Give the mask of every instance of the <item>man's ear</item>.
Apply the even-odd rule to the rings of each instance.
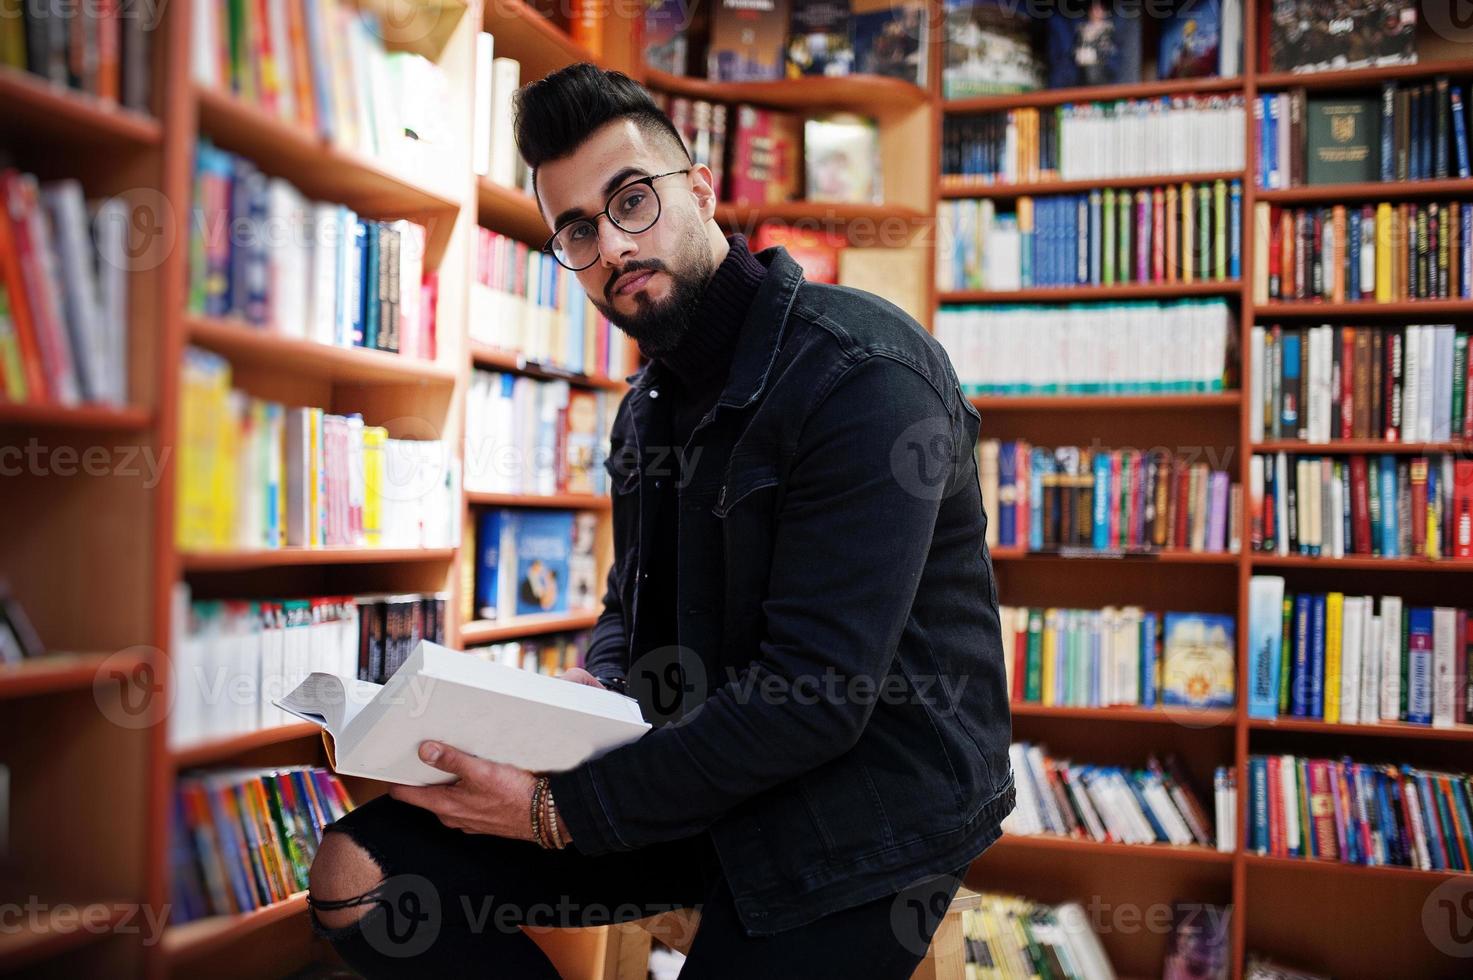
[[[701,217],[706,220],[713,219],[718,196],[711,170],[705,164],[693,164],[689,175],[691,186]]]

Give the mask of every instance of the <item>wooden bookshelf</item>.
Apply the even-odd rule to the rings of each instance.
[[[473,365],[490,370],[511,372],[551,380],[565,380],[572,384],[614,391],[621,391],[629,386],[624,379],[570,371],[557,365],[528,360],[521,354],[472,341],[470,347],[470,355]]]
[[[409,562],[444,562],[454,557],[455,548],[396,548],[378,547],[332,548],[283,547],[275,549],[242,549],[211,551],[180,551],[180,565],[183,572],[218,572],[314,565],[382,564]]]
[[[148,410],[140,407],[97,404],[60,405],[49,403],[10,403],[0,403],[0,426],[11,427],[27,426],[39,429],[82,429],[96,431],[133,431],[147,429],[152,417]]]
[[[466,498],[469,503],[482,506],[547,508],[585,510],[607,510],[611,508],[611,498],[606,495],[572,493],[564,494],[521,494],[466,491]]]
[[[970,401],[980,412],[1084,412],[1117,411],[1139,412],[1220,411],[1237,412],[1242,400],[1239,391],[1228,392],[1146,395],[1035,395],[1013,396],[1007,395],[971,396]]]
[[[151,661],[151,651],[140,648],[116,653],[87,653],[83,654],[51,653],[15,664],[0,665],[0,701],[32,697],[65,691],[88,689],[99,679],[99,672],[105,668],[127,672]]]
[[[1257,201],[1285,205],[1319,203],[1396,201],[1422,198],[1465,197],[1473,193],[1473,179],[1454,178],[1381,182],[1366,182],[1300,186],[1276,189],[1258,189],[1256,195]]]
[[[185,318],[189,343],[223,354],[235,365],[250,365],[269,370],[309,376],[335,383],[352,384],[401,384],[454,385],[457,373],[454,368],[436,362],[373,349],[330,345],[299,337],[289,337],[237,321],[192,316]]]
[[[498,232],[520,240],[529,245],[540,248],[548,239],[549,231],[541,215],[536,201],[523,191],[497,183],[485,177],[477,177],[477,197],[480,222]]]
[[[815,77],[774,81],[726,82],[673,75],[659,70],[646,69],[643,80],[650,87],[678,96],[715,102],[755,104],[772,108],[807,113],[829,110],[844,110],[875,115],[927,106],[929,100],[927,90],[902,80],[877,76]]]
[[[162,128],[159,121],[143,113],[123,108],[80,91],[56,85],[29,73],[7,66],[0,66],[0,103],[6,107],[0,129],[7,136],[23,134],[26,139],[86,146],[90,149],[104,148],[126,152],[155,148],[162,140]]]
[[[523,615],[495,621],[474,620],[463,625],[460,631],[461,641],[467,645],[483,645],[551,633],[589,629],[597,622],[598,611]]]
[[[1239,297],[1242,288],[1240,282],[1208,280],[1189,283],[1129,283],[1119,285],[1036,287],[1013,290],[972,290],[940,291],[938,301],[944,304],[1004,304],[1061,302],[1066,303],[1104,301],[1152,300],[1210,296]]]
[[[1434,728],[1429,726],[1390,722],[1357,724],[1333,723],[1307,718],[1284,718],[1266,719],[1250,718],[1247,723],[1249,730],[1269,732],[1275,731],[1311,733],[1333,737],[1369,737],[1394,739],[1468,741],[1473,741],[1473,725],[1461,725],[1448,728]]]
[[[1001,112],[1022,108],[1040,108],[1087,102],[1158,98],[1165,96],[1240,92],[1245,87],[1243,78],[1199,78],[1191,79],[1140,82],[1128,84],[1057,89],[1044,89],[1028,92],[946,100],[941,101],[942,110],[949,115],[966,115],[987,112]]]
[[[1243,179],[1244,171],[1220,171],[1213,172],[1164,175],[1098,178],[1094,179],[1040,181],[1027,183],[975,182],[962,178],[944,178],[939,192],[942,199],[989,199],[1008,200],[1024,197],[1085,193],[1107,187],[1114,189],[1152,188],[1171,185],[1211,183],[1218,180],[1229,182]]]
[[[316,742],[320,737],[322,730],[319,726],[305,722],[297,722],[183,746],[172,750],[172,763],[179,770],[229,761],[258,749],[309,740]]]
[[[1425,299],[1381,302],[1368,301],[1338,303],[1309,301],[1273,301],[1254,305],[1253,310],[1260,320],[1271,321],[1275,319],[1304,318],[1345,320],[1353,321],[1357,318],[1395,318],[1417,323],[1424,322],[1426,317],[1473,317],[1473,300],[1453,299]]]

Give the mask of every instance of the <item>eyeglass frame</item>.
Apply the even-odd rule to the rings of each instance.
[[[594,228],[596,237],[598,233],[597,218],[606,216],[613,226],[629,234],[642,234],[654,227],[663,213],[663,202],[652,184],[655,180],[674,175],[690,173],[695,167],[688,168],[637,178],[621,185],[610,194],[602,210],[592,215],[572,219],[555,229],[540,251],[552,255],[559,264],[570,271],[579,272],[591,267],[598,262],[597,257],[582,267],[574,268],[558,257],[554,247],[555,240],[564,230],[581,221],[588,221]],[[656,215],[649,225],[637,232],[626,229],[614,218],[609,209],[615,199],[626,190],[640,184],[647,185],[655,197],[657,205]]]

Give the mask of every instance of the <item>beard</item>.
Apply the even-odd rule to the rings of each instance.
[[[651,359],[664,356],[675,350],[691,328],[693,317],[715,268],[705,237],[696,227],[682,242],[677,254],[670,263],[655,258],[631,261],[610,274],[603,291],[604,299],[590,297],[598,310],[637,343],[643,355]],[[627,273],[642,270],[659,271],[668,274],[672,283],[669,293],[663,300],[652,300],[642,293],[635,296],[636,310],[627,314],[616,311],[611,304],[610,289],[616,280]]]

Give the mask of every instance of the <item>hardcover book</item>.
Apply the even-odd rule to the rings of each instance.
[[[707,58],[707,74],[710,79],[718,81],[760,81],[781,79],[784,72],[783,40],[788,30],[788,0],[718,0],[711,13],[710,39]]]
[[[791,5],[788,33],[785,45],[785,75],[790,78],[809,76],[842,76],[850,74],[854,67],[854,50],[850,34],[850,9],[847,0],[789,0]]]
[[[1178,8],[1163,22],[1159,51],[1157,71],[1159,79],[1170,79],[1210,77],[1218,75],[1223,29],[1222,0],[1189,0]]]
[[[1124,7],[1118,8],[1101,0],[1092,0],[1065,13],[1061,10],[1047,20],[1048,83],[1050,88],[1109,85],[1138,82],[1141,77],[1141,17]]]
[[[689,71],[688,58],[689,48],[688,33],[691,26],[688,20],[688,12],[693,8],[680,0],[647,0],[644,18],[643,55],[645,64],[650,68],[678,75],[685,75]]]
[[[945,9],[946,25],[945,59],[943,69],[943,98],[954,99],[985,95],[1033,91],[1044,86],[1044,74],[1037,43],[1038,25],[1014,4],[993,0],[947,0]]]
[[[1169,612],[1164,617],[1163,634],[1162,700],[1165,705],[1200,707],[1231,707],[1234,697],[1234,664],[1235,636],[1234,617],[1225,615]]]
[[[804,145],[807,180],[807,200],[818,202],[859,203],[883,203],[879,171],[879,135],[873,121],[851,114],[832,114],[806,120],[804,127]]]
[[[928,20],[926,4],[910,0],[852,0],[853,15],[852,22],[855,72],[896,78],[922,86],[926,85],[929,44]]]
[[[1268,59],[1271,71],[1313,72],[1396,64],[1409,64],[1417,62],[1415,40],[1418,5],[1411,0],[1273,0],[1269,14]]]
[[[1380,173],[1380,123],[1379,100],[1372,98],[1309,99],[1307,106],[1305,160],[1305,179],[1309,185],[1377,181]]]

